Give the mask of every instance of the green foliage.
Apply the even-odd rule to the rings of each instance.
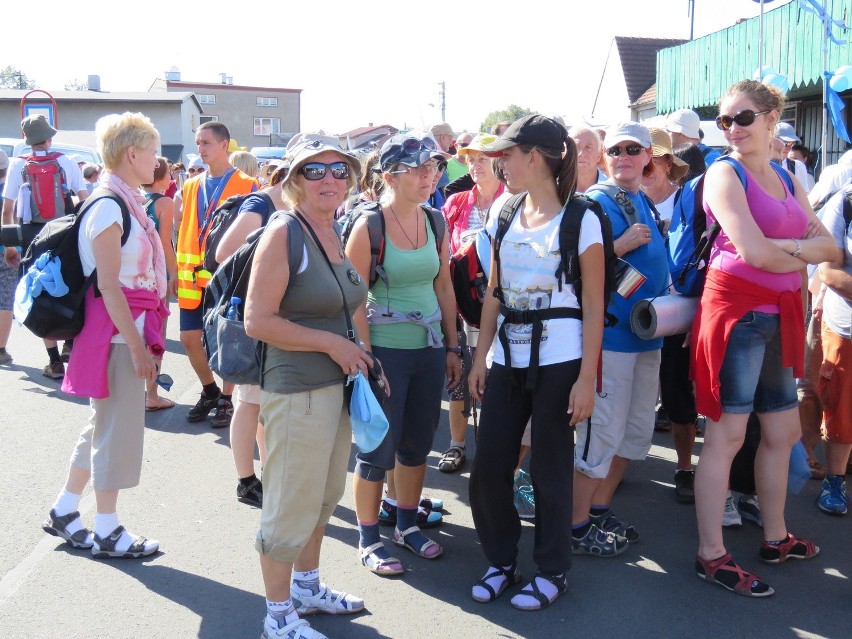
[[[87,80],[81,80],[76,78],[65,84],[64,89],[67,91],[86,91],[89,89]]]
[[[505,109],[489,113],[479,127],[482,132],[490,132],[492,127],[502,121],[514,122],[516,120],[536,112],[513,104]]]
[[[7,89],[32,89],[36,88],[36,84],[21,71],[11,66],[7,66],[0,71],[0,88]]]

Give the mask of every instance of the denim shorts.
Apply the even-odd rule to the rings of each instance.
[[[792,367],[782,367],[780,320],[779,315],[749,311],[734,325],[730,335],[724,360],[719,377],[722,412],[738,414],[780,412],[799,406]]]

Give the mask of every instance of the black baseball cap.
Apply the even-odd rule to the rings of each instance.
[[[487,155],[500,156],[504,150],[516,145],[527,144],[547,149],[561,153],[564,149],[564,144],[568,134],[566,128],[554,119],[538,114],[533,114],[522,118],[516,121],[498,138],[493,142],[483,146],[483,152]]]

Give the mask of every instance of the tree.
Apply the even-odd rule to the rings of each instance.
[[[491,131],[493,126],[502,121],[507,121],[512,122],[525,116],[535,113],[534,111],[513,104],[505,109],[489,113],[480,126],[480,130],[487,132]]]
[[[64,89],[67,91],[89,91],[88,81],[80,80],[76,78],[65,84]]]
[[[11,66],[7,66],[0,71],[0,88],[9,89],[32,89],[36,88],[36,84],[31,80],[21,71]]]

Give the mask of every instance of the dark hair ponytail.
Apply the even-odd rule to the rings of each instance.
[[[557,181],[557,191],[559,199],[563,204],[567,203],[576,192],[577,186],[577,166],[578,154],[576,144],[572,138],[566,135],[565,144],[565,150],[560,163],[556,177]]]

